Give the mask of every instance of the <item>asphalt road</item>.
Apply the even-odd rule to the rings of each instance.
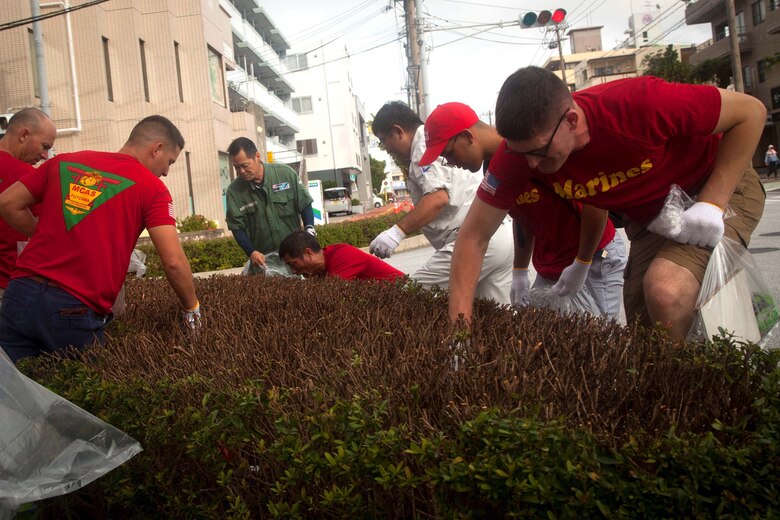
[[[771,293],[780,307],[780,182],[765,182],[767,197],[765,209],[762,219],[753,234],[749,249],[755,261],[763,275]],[[432,247],[428,246],[393,255],[387,262],[407,274],[412,274],[424,264],[434,251]],[[780,326],[769,336],[767,346],[773,348],[780,348]],[[625,316],[621,313],[621,322],[625,324]],[[532,280],[536,273],[531,269]]]

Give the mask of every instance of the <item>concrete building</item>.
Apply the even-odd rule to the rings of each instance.
[[[780,64],[777,64],[777,55],[780,51],[780,0],[735,0],[736,23],[744,85],[744,91],[760,99],[768,109],[767,125],[754,160],[754,165],[763,165],[763,154],[769,143],[777,146],[780,139],[778,124],[780,120]],[[691,63],[695,65],[708,60],[730,59],[731,54],[726,6],[724,0],[699,0],[688,4],[685,13],[686,24],[709,23],[713,32],[711,39],[697,47],[697,52],[691,56]]]
[[[358,198],[363,202],[371,201],[372,192],[365,109],[353,89],[349,53],[344,44],[332,43],[307,53],[291,54],[284,61],[292,72],[291,77],[296,86],[296,91],[292,99],[292,107],[299,117],[300,129],[296,136],[297,150],[304,155],[309,179],[333,182],[350,190],[353,198]]]
[[[253,138],[264,153],[270,146],[292,145],[298,117],[288,106],[293,87],[286,82],[281,57],[288,46],[257,0],[113,0],[41,21],[46,75],[52,116],[59,130],[55,151],[64,152],[86,149],[118,151],[136,122],[148,115],[161,114],[172,120],[182,131],[187,145],[165,181],[172,193],[177,218],[199,213],[224,225],[224,190],[234,175],[225,150],[237,135]],[[12,112],[27,106],[40,106],[39,81],[31,26],[26,25],[3,31],[3,52],[0,56],[0,112]],[[5,23],[30,17],[29,0],[6,0],[0,13],[0,22]],[[69,0],[41,4],[41,14],[67,11],[71,6]]]

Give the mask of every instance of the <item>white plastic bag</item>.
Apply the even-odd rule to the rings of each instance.
[[[264,255],[266,265],[264,268],[260,267],[255,267],[251,264],[251,260],[245,264],[241,274],[246,276],[252,274],[262,274],[266,276],[271,276],[298,277],[298,275],[293,274],[289,267],[279,256],[277,252],[274,252]]]
[[[135,248],[131,254],[127,272],[128,273],[133,273],[140,279],[145,273],[147,269],[145,264],[146,258],[146,254]],[[126,311],[126,296],[125,285],[123,284],[115,302],[112,307],[112,312],[115,317],[121,316]]]
[[[81,488],[122,464],[141,451],[141,445],[129,436],[41,386],[20,373],[0,348],[0,519],[12,518],[21,504],[61,495]]]
[[[688,336],[691,340],[709,339],[718,334],[720,328],[734,335],[737,339],[765,345],[770,333],[780,319],[778,308],[768,286],[749,251],[738,241],[724,237],[714,249],[708,264],[697,300],[695,321]]]
[[[580,291],[572,295],[566,296],[560,296],[557,290],[551,285],[542,287],[532,288],[529,294],[529,306],[536,307],[548,308],[557,312],[562,315],[579,314],[590,314],[598,317],[600,313],[591,295],[584,288]]]

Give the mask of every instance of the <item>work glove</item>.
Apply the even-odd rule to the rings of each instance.
[[[199,301],[196,300],[196,304],[193,308],[183,311],[183,318],[184,324],[189,330],[194,330],[200,327],[200,317],[201,319],[200,306]]]
[[[529,302],[528,298],[530,285],[528,268],[514,268],[512,274],[512,280],[510,292],[510,300],[511,304],[517,307],[526,307]]]
[[[306,226],[305,227],[305,231],[314,237],[318,236],[317,235],[317,233],[313,225],[308,225]]]
[[[714,248],[722,237],[724,232],[723,211],[721,208],[713,204],[705,202],[697,202],[688,209],[682,213],[682,218],[680,233],[671,237],[679,243],[695,245],[705,247]]]
[[[585,262],[576,257],[574,262],[568,267],[563,270],[557,282],[553,287],[553,290],[557,291],[558,295],[562,297],[574,294],[581,290],[584,285],[586,278],[592,262]]]
[[[407,236],[398,225],[394,225],[394,226],[378,235],[371,243],[369,247],[369,252],[382,259],[389,258],[402,240]]]

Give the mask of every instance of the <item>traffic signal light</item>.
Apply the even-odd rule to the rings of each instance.
[[[521,28],[541,27],[559,24],[564,21],[566,14],[566,9],[559,8],[551,12],[547,10],[540,11],[538,14],[534,12],[529,12],[522,16],[520,19]]]

